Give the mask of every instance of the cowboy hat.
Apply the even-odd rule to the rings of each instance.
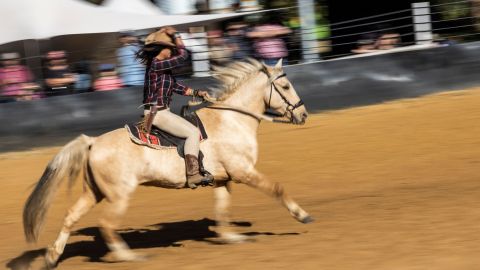
[[[161,29],[148,35],[145,39],[145,45],[150,45],[155,44],[168,46],[172,47],[176,47],[171,36],[167,34],[164,28]]]

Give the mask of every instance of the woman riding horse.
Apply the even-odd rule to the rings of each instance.
[[[211,177],[201,175],[199,171],[199,166],[198,159],[200,138],[199,129],[186,120],[170,111],[169,105],[172,99],[172,94],[175,93],[187,96],[196,96],[205,97],[208,93],[205,91],[195,90],[176,81],[172,74],[173,69],[182,65],[188,57],[188,53],[185,48],[179,33],[173,27],[165,27],[149,35],[145,40],[145,45],[138,53],[138,57],[146,66],[146,70],[144,86],[144,99],[145,109],[144,113],[145,119],[145,128],[148,134],[152,125],[175,136],[186,139],[184,149],[187,180],[188,187],[195,188],[197,184],[212,182]]]
[[[100,231],[108,247],[112,252],[112,258],[117,261],[130,261],[141,260],[145,257],[131,250],[128,245],[116,231],[121,227],[121,220],[128,208],[130,200],[139,185],[143,185],[167,188],[181,188],[185,186],[184,162],[175,150],[158,150],[133,143],[126,128],[119,128],[96,137],[82,135],[71,141],[61,149],[49,163],[26,202],[23,213],[24,233],[28,242],[37,241],[48,210],[60,185],[68,179],[70,188],[83,173],[83,193],[69,209],[57,238],[45,253],[46,267],[54,268],[63,252],[75,224],[96,205],[103,200],[105,204],[100,221]],[[277,199],[297,221],[304,223],[313,222],[311,216],[290,197],[280,183],[269,180],[255,168],[258,160],[258,144],[257,135],[261,119],[276,122],[271,118],[263,115],[268,108],[281,115],[283,119],[293,124],[303,124],[308,116],[307,111],[295,89],[283,71],[281,59],[274,67],[264,65],[254,59],[243,62],[238,61],[221,68],[215,73],[220,85],[216,92],[216,104],[200,109],[197,113],[209,135],[209,139],[202,143],[202,151],[205,155],[204,163],[214,177],[216,232],[221,243],[243,242],[250,238],[246,235],[237,233],[231,225],[229,214],[231,182],[242,183],[265,193]],[[160,122],[161,126],[166,123],[182,123],[175,118],[169,122]],[[293,136],[291,140],[302,140]],[[160,202],[151,200],[152,205]],[[161,160],[161,162],[149,162],[153,160]],[[161,109],[160,114],[166,111]]]

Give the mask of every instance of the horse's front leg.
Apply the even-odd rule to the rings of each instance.
[[[255,169],[251,169],[251,170],[232,175],[232,178],[234,181],[243,183],[255,188],[271,196],[278,199],[288,210],[293,217],[298,221],[304,223],[309,223],[314,221],[312,217],[295,202],[291,197],[287,195],[282,185],[279,183],[272,182],[270,181]]]
[[[214,189],[215,199],[215,204],[216,232],[219,238],[219,242],[226,243],[234,243],[243,242],[249,239],[244,235],[236,233],[233,229],[230,223],[229,209],[231,200],[230,187],[231,184],[230,181],[216,181]]]

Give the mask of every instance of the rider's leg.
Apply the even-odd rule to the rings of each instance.
[[[198,128],[197,128],[189,122],[183,118],[175,114],[168,109],[158,111],[154,119],[153,120],[153,124],[160,129],[169,133],[175,136],[186,139],[185,146],[184,154],[195,155],[193,156],[198,157],[199,150],[200,134]]]
[[[208,181],[212,180],[201,176],[199,172],[198,156],[199,152],[200,134],[199,129],[183,118],[173,113],[168,109],[158,111],[153,121],[153,125],[175,136],[186,139],[184,149],[185,158],[187,173],[187,183],[189,187],[194,188],[200,183],[203,181]]]

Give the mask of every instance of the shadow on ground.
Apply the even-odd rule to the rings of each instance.
[[[139,229],[126,229],[118,231],[121,236],[128,244],[133,249],[143,249],[163,247],[183,247],[182,241],[190,240],[204,242],[211,244],[219,244],[214,240],[216,233],[209,228],[215,225],[215,221],[210,219],[205,218],[200,220],[189,220],[177,222],[155,224]],[[86,257],[87,261],[96,262],[106,262],[102,259],[109,251],[97,227],[89,227],[78,230],[72,233],[72,236],[89,236],[94,238],[91,240],[83,240],[67,244],[64,253],[59,260],[59,264],[68,259],[74,257]],[[46,249],[29,250],[14,258],[7,262],[6,267],[13,270],[19,270],[28,269],[34,260],[44,255]],[[247,232],[243,234],[251,237],[261,235],[298,235],[299,233],[248,232]],[[238,227],[250,227],[253,225],[249,222],[232,222],[232,225]]]

